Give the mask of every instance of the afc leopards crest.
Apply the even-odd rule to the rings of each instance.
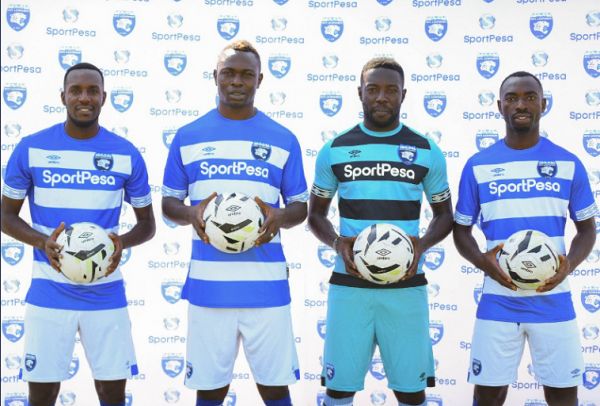
[[[127,249],[123,249],[122,252],[121,259],[119,263],[119,266],[123,266],[124,265],[128,262],[131,257],[131,248],[125,248]]]
[[[448,28],[448,23],[446,17],[442,16],[437,16],[433,17],[430,17],[425,20],[425,32],[428,38],[435,42],[439,41],[446,35]]]
[[[330,42],[334,42],[338,40],[341,36],[343,32],[344,28],[344,24],[342,18],[324,18],[321,23],[321,32],[323,36],[326,40]]]
[[[382,406],[386,403],[387,395],[383,392],[379,391],[375,391],[370,394],[370,397],[371,405],[376,406]]]
[[[371,362],[369,370],[371,374],[375,379],[379,380],[383,380],[386,376],[386,375],[382,359],[377,357],[374,357]]]
[[[133,13],[129,12],[120,11],[113,14],[113,26],[117,33],[122,36],[128,36],[134,30],[136,23],[136,17]]]
[[[181,292],[183,287],[183,283],[176,281],[165,281],[167,282],[162,282],[161,287],[161,292],[164,299],[168,302],[172,304],[178,302],[181,298]]]
[[[22,259],[24,255],[24,244],[20,242],[15,241],[11,242],[2,243],[1,248],[1,255],[5,262],[12,266],[18,264]]]
[[[320,107],[322,112],[326,115],[330,117],[334,116],[341,110],[343,102],[342,94],[332,93],[326,93],[320,95]]]
[[[325,370],[327,379],[332,380],[335,375],[335,368],[331,363],[327,363],[325,366]]]
[[[27,89],[22,85],[12,84],[4,87],[3,92],[3,98],[7,106],[12,109],[15,110],[19,109],[25,102],[27,97]]]
[[[35,355],[27,353],[25,356],[25,358],[24,365],[26,370],[30,372],[31,371],[34,369],[37,363],[37,360]]]
[[[223,402],[223,406],[234,406],[236,405],[237,397],[235,392],[231,391],[230,390],[227,394],[227,395]]]
[[[477,132],[476,137],[476,145],[479,151],[481,151],[489,147],[499,140],[499,135],[497,131],[493,130],[482,130]]]
[[[333,249],[328,246],[320,244],[318,248],[318,258],[322,265],[328,268],[334,267],[337,255]]]
[[[28,24],[30,20],[30,11],[28,7],[23,5],[12,5],[7,8],[6,16],[8,25],[15,31],[20,31],[25,28]]]
[[[402,144],[398,146],[398,155],[402,163],[409,165],[413,164],[417,158],[417,149],[415,146]]]
[[[27,406],[28,404],[27,396],[24,394],[16,394],[10,393],[12,394],[6,394],[4,402],[4,406]]]
[[[546,100],[546,107],[544,111],[542,112],[542,116],[544,116],[548,114],[551,110],[553,105],[553,97],[551,92],[549,91],[544,91],[543,94],[543,96]]]
[[[500,63],[499,55],[495,53],[487,53],[485,54],[478,54],[476,61],[477,70],[482,77],[489,79],[495,75],[498,71]]]
[[[439,247],[430,247],[424,254],[424,263],[430,270],[434,271],[438,269],[442,265],[445,258],[445,252],[443,248]]]
[[[316,406],[322,406],[325,399],[325,394],[323,391],[319,391],[317,394],[316,401]]]
[[[377,0],[377,2],[381,5],[386,6],[390,4],[394,0]]]
[[[184,361],[183,356],[175,354],[164,354],[161,360],[161,365],[164,373],[169,377],[173,378],[179,375],[183,370]]]
[[[326,335],[326,320],[322,319],[319,319],[317,322],[317,331],[319,335],[322,339],[324,339]]]
[[[171,142],[172,144],[173,139],[177,132],[177,129],[167,129],[163,130],[162,135],[163,143],[167,149],[170,148]]]
[[[192,377],[193,373],[193,366],[191,362],[187,361],[186,364],[186,378],[188,379]]]
[[[543,177],[549,178],[555,176],[557,171],[557,163],[554,161],[538,161],[537,168],[538,174]]]
[[[93,158],[95,168],[98,170],[104,171],[108,171],[113,168],[114,160],[112,154],[108,153],[96,153]]]
[[[291,67],[291,58],[286,55],[273,55],[275,56],[270,56],[268,62],[269,70],[273,76],[279,79],[287,75]]]
[[[587,153],[593,157],[596,157],[600,155],[600,131],[596,130],[586,131],[584,134],[582,139],[584,148]]]
[[[76,356],[74,356],[71,361],[69,365],[68,371],[69,379],[76,375],[79,369],[80,362],[78,357]]]
[[[472,361],[471,369],[474,375],[476,375],[476,376],[480,374],[482,370],[482,365],[480,361],[479,360],[474,358]]]
[[[21,318],[9,318],[2,321],[2,332],[5,338],[13,343],[19,341],[23,337],[24,333],[24,320]]]
[[[429,115],[433,117],[437,117],[441,115],[444,111],[447,105],[447,101],[446,94],[442,92],[429,92],[424,95],[423,103],[426,111]]]
[[[586,389],[591,390],[597,387],[600,383],[600,367],[597,365],[586,365],[585,370],[583,374],[583,385]]]
[[[432,345],[435,345],[440,342],[443,336],[444,332],[444,327],[442,323],[440,322],[430,322],[429,327],[429,332]]]
[[[586,52],[583,57],[583,64],[585,71],[592,77],[597,79],[600,75],[600,52],[596,51],[597,52]]]
[[[478,303],[480,302],[483,290],[483,287],[480,285],[477,286],[476,285],[473,291],[473,297],[476,304],[480,304]]]
[[[111,91],[111,103],[114,108],[119,112],[124,112],[128,110],[131,106],[133,102],[134,96],[133,91],[129,89],[116,89]]]
[[[166,69],[171,75],[176,76],[180,74],[185,70],[187,63],[187,56],[183,53],[168,53],[164,55],[164,65]]]
[[[551,14],[547,13],[535,13],[531,15],[529,22],[530,32],[537,38],[542,40],[546,38],[551,32],[553,28],[553,19]]]
[[[596,287],[587,287],[581,290],[581,302],[583,306],[588,312],[593,313],[597,312],[600,308],[600,289]]]
[[[60,64],[62,68],[66,70],[76,64],[81,62],[82,56],[81,50],[73,48],[64,48],[59,50],[58,55],[59,64]]]
[[[240,26],[240,22],[238,18],[234,16],[226,16],[220,17],[217,21],[217,30],[220,36],[226,40],[230,40],[238,34]]]
[[[282,5],[286,4],[289,1],[287,0],[273,0],[276,4],[281,6]]]
[[[263,143],[255,142],[254,141],[251,147],[251,152],[254,158],[258,160],[264,161],[268,161],[269,158],[271,154],[272,149],[271,145]]]

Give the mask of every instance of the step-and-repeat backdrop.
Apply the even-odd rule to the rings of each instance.
[[[186,331],[186,303],[179,298],[189,263],[190,232],[160,219],[160,188],[164,163],[175,130],[215,107],[216,90],[212,76],[219,51],[233,39],[251,40],[262,55],[264,78],[256,103],[266,114],[291,129],[300,139],[308,182],[312,184],[315,155],[324,142],[362,119],[361,106],[357,96],[361,66],[373,56],[393,56],[405,67],[407,96],[402,109],[402,121],[430,136],[439,144],[447,159],[450,184],[456,200],[459,175],[467,158],[504,136],[504,123],[495,105],[500,81],[514,70],[529,70],[542,80],[548,105],[541,124],[543,135],[575,152],[584,161],[597,201],[600,196],[600,4],[595,0],[186,0],[2,1],[1,33],[1,143],[3,172],[12,150],[22,137],[65,119],[66,113],[59,97],[65,68],[84,60],[103,68],[108,98],[101,117],[102,125],[134,142],[148,163],[158,229],[153,241],[125,252],[122,262],[141,374],[127,384],[128,405],[192,405],[196,394],[183,386]],[[466,378],[473,320],[482,285],[482,272],[461,258],[449,238],[425,253],[431,314],[430,333],[436,360],[436,387],[428,390],[428,406],[470,405],[472,389]],[[317,242],[304,224],[284,233],[283,240],[290,268],[295,335],[301,363],[301,380],[291,388],[295,405],[317,405],[324,394],[319,380],[323,339],[326,334],[327,281],[334,263],[335,252]],[[2,234],[1,339],[2,402],[6,406],[24,405],[28,386],[17,378],[22,361],[24,297],[30,283],[31,249]],[[586,365],[580,392],[580,405],[600,406],[600,242],[570,278]],[[77,343],[70,368],[72,378],[62,384],[58,405],[94,405],[97,401],[83,348]],[[527,350],[516,381],[511,384],[507,405],[545,405]],[[356,396],[357,405],[396,405],[393,395],[386,387],[385,371],[377,352],[366,378],[366,389]],[[226,404],[244,406],[261,404],[248,366],[241,353]],[[123,208],[121,229],[124,233],[135,223],[132,208]],[[422,230],[426,229],[432,211],[423,208]],[[331,208],[331,218],[337,221],[336,208]]]

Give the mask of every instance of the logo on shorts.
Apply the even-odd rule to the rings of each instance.
[[[96,153],[93,158],[95,168],[98,170],[104,171],[108,171],[113,168],[114,160],[112,154],[108,153]]]
[[[31,371],[34,369],[37,363],[37,360],[35,355],[27,353],[25,356],[25,362],[24,360],[25,369],[30,372]]]
[[[537,169],[538,173],[540,176],[550,178],[555,176],[557,172],[557,163],[554,161],[539,161],[537,165]]]
[[[325,367],[327,379],[331,380],[334,378],[335,374],[335,367],[332,365],[334,364],[327,363]]]
[[[474,375],[478,376],[481,373],[482,369],[482,365],[480,360],[474,358],[472,361],[472,368],[471,368]]]
[[[183,356],[176,354],[164,354],[161,360],[161,365],[164,372],[169,377],[173,378],[179,375],[183,370],[184,361]]]
[[[267,161],[269,158],[271,154],[272,149],[270,145],[268,144],[257,142],[253,142],[252,146],[251,147],[251,152],[254,158],[258,160]]]
[[[586,365],[584,374],[583,375],[583,385],[586,389],[591,390],[597,387],[600,383],[600,367],[597,365]]]
[[[190,379],[193,373],[193,366],[191,362],[187,361],[186,364],[186,378],[189,379]]]
[[[71,361],[69,365],[68,371],[69,379],[75,376],[77,373],[79,369],[80,361],[79,363],[79,358],[76,356],[74,356]]]
[[[429,327],[429,332],[432,345],[435,345],[440,342],[443,336],[444,332],[444,327],[442,323],[440,322],[430,322]]]
[[[386,376],[386,375],[383,362],[381,358],[380,358],[374,357],[376,358],[373,358],[370,366],[369,371],[374,378],[378,380],[383,380]]]

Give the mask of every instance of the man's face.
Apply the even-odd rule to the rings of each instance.
[[[86,128],[96,124],[98,120],[101,110],[106,98],[106,94],[103,88],[102,79],[99,73],[93,70],[85,69],[78,69],[69,73],[66,80],[64,89],[61,95],[61,99],[67,110],[68,119],[74,124],[79,127]]]
[[[406,91],[403,87],[403,80],[398,72],[387,68],[377,68],[366,71],[364,74],[362,83],[359,89],[359,96],[363,106],[365,126],[380,131],[386,131],[391,130],[397,127],[399,123],[399,118],[400,108],[404,98]]]
[[[259,62],[256,56],[250,52],[239,52],[231,50],[227,50],[222,56],[214,73],[215,80],[218,88],[219,99],[219,103],[233,109],[253,106],[255,93],[262,80],[262,74],[260,73]]]
[[[498,107],[508,127],[516,132],[528,132],[530,129],[539,127],[539,123],[542,113],[546,106],[546,101],[543,97],[542,89],[534,78],[527,76],[521,77],[511,77],[503,84],[500,90],[500,100],[498,100]]]

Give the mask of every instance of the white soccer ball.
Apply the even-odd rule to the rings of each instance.
[[[535,230],[522,230],[511,235],[506,241],[498,256],[498,261],[500,266],[511,278],[516,286],[522,289],[533,290],[544,284],[545,280],[553,276],[559,268],[559,259],[558,254],[549,237],[543,233]]]
[[[264,221],[264,216],[259,206],[252,198],[240,193],[230,193],[228,194],[219,194],[212,199],[206,207],[203,215],[203,219],[205,223],[205,231],[209,239],[210,244],[220,251],[227,253],[240,253],[248,250],[254,246],[256,240],[259,236],[259,230]]]
[[[70,280],[77,283],[91,283],[105,276],[109,265],[109,258],[113,255],[115,248],[113,243],[105,230],[101,227],[95,224],[87,222],[83,222],[73,224],[62,231],[57,239],[57,243],[62,246],[60,264],[61,272]]]
[[[366,228],[358,234],[353,246],[354,260],[358,270],[365,279],[378,284],[387,284],[397,282],[404,276],[414,260],[414,250],[412,242],[406,233],[398,227],[391,224],[383,223],[378,224],[374,224]]]

